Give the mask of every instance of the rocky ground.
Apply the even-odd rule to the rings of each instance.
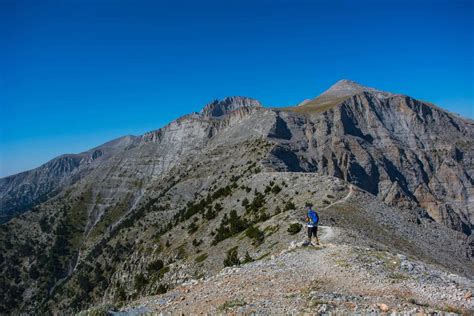
[[[474,289],[474,281],[445,271],[399,254],[335,242],[337,235],[345,233],[341,230],[325,226],[321,227],[322,243],[316,247],[310,246],[304,247],[301,242],[292,241],[286,249],[279,254],[239,266],[225,268],[216,275],[201,279],[188,281],[165,294],[143,298],[122,307],[120,311],[113,312],[114,315],[130,315],[146,313],[185,314],[217,313],[242,314],[252,313],[263,314],[304,313],[348,313],[399,312],[407,314],[441,312],[470,314],[474,313],[474,301],[471,296]]]

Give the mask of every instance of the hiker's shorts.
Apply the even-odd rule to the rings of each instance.
[[[312,226],[314,227],[308,227],[308,237],[310,240],[312,236],[317,237],[317,233],[318,227],[316,226]]]

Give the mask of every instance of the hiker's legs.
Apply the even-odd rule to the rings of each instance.
[[[318,226],[315,226],[313,232],[314,232],[314,236],[316,239],[316,243],[319,244],[318,233]]]
[[[308,239],[308,243],[311,243],[311,239],[313,231],[313,227],[309,227],[309,225],[307,229]]]

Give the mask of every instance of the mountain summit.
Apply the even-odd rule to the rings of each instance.
[[[345,98],[365,92],[370,93],[374,95],[379,98],[385,98],[390,97],[396,95],[389,92],[382,91],[371,87],[364,86],[352,80],[343,79],[338,81],[334,84],[328,89],[314,99],[309,99],[305,100],[297,105],[306,107],[310,106],[315,107],[319,106],[325,109],[330,105],[339,102]]]
[[[320,97],[338,97],[349,96],[357,94],[364,92],[369,92],[374,94],[380,97],[386,97],[394,95],[388,92],[381,91],[374,88],[364,86],[352,80],[342,79],[337,82],[319,96]]]

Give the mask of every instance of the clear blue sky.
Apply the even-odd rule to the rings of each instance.
[[[80,152],[116,137],[128,134],[138,134],[155,129],[184,114],[201,109],[203,105],[213,99],[233,95],[251,96],[270,106],[289,105],[317,95],[339,79],[351,79],[366,85],[431,101],[451,111],[474,118],[474,17],[473,1],[277,1],[238,0],[212,1],[158,1],[84,0],[42,1],[0,0],[0,177],[35,167],[60,154]]]

